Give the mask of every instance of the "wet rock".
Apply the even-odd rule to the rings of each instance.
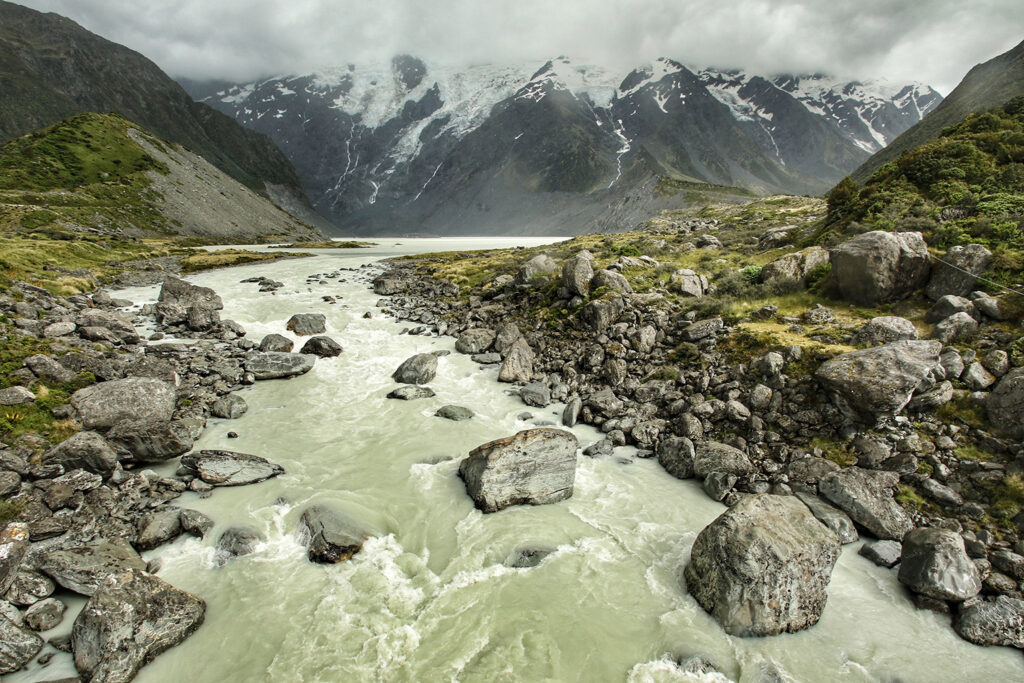
[[[438,361],[436,356],[432,354],[417,354],[404,361],[391,376],[396,382],[407,384],[426,384],[433,380],[436,375]]]
[[[544,382],[533,382],[523,387],[519,390],[519,394],[522,401],[528,405],[540,408],[547,406],[551,401],[551,394],[550,390]]]
[[[216,549],[222,562],[228,558],[248,555],[254,552],[258,544],[266,540],[262,533],[253,527],[246,525],[228,527],[219,537],[216,545]]]
[[[34,393],[22,386],[12,386],[0,390],[0,406],[14,406],[30,404],[34,402],[36,397]]]
[[[930,256],[921,234],[914,232],[893,233],[882,231],[872,231],[860,235],[831,249],[832,276],[843,299],[863,306],[873,306],[879,303],[904,298],[927,283],[930,270]]]
[[[876,345],[903,340],[918,340],[918,333],[916,327],[907,319],[896,316],[880,316],[872,319],[858,330],[853,337],[852,344],[857,345]]]
[[[24,619],[27,626],[35,631],[47,631],[59,625],[63,618],[66,607],[64,603],[54,598],[49,598],[34,604],[27,609]]]
[[[892,472],[875,472],[856,467],[850,467],[828,475],[819,482],[819,490],[823,497],[842,510],[856,522],[867,529],[878,538],[900,541],[907,532],[913,528],[913,523],[905,511],[893,498],[892,491],[899,482],[899,476]]]
[[[169,422],[143,419],[118,422],[107,434],[107,440],[118,452],[120,459],[140,463],[159,463],[186,453],[192,448],[194,442],[188,427],[185,423],[179,420]]]
[[[185,324],[191,311],[198,315],[207,311],[218,311],[223,309],[223,304],[220,297],[210,288],[197,286],[175,277],[167,276],[161,288],[155,310],[158,322],[165,325]]]
[[[575,480],[577,440],[573,434],[557,429],[542,428],[522,431],[511,437],[496,440],[476,447],[460,465],[459,473],[466,485],[467,492],[478,508],[485,512],[494,512],[513,505],[527,504],[536,505],[552,503],[571,497]]]
[[[874,563],[875,565],[887,568],[891,568],[896,565],[900,561],[902,553],[902,544],[893,540],[866,541],[861,547],[857,553]]]
[[[555,550],[549,547],[524,547],[514,550],[505,561],[505,566],[522,569],[537,567],[544,559]]]
[[[455,349],[460,353],[467,354],[478,354],[487,351],[495,341],[496,335],[494,330],[483,328],[475,328],[464,331],[458,338],[455,345]]]
[[[1024,556],[1008,550],[998,550],[989,554],[989,558],[995,568],[1018,581],[1024,581]]]
[[[284,473],[284,468],[259,456],[225,450],[202,450],[197,453],[190,453],[181,457],[181,466],[190,474],[213,486],[236,486],[257,483]]]
[[[291,377],[304,374],[313,368],[315,357],[308,354],[299,354],[280,352],[260,352],[246,362],[245,371],[252,374],[256,380],[265,380]]]
[[[970,642],[985,646],[1006,646],[1024,649],[1024,600],[999,595],[994,601],[984,601],[978,602],[960,611],[954,622],[954,628],[961,637]]]
[[[859,537],[853,522],[845,513],[822,500],[818,497],[809,493],[798,491],[795,496],[807,506],[815,517],[823,524],[835,533],[843,545],[857,541]]]
[[[973,290],[978,277],[991,265],[993,254],[986,248],[980,244],[956,245],[949,249],[943,257],[934,264],[931,276],[926,289],[927,296],[933,300],[949,295],[965,296]]]
[[[6,525],[0,532],[0,596],[6,593],[15,581],[20,570],[22,561],[29,548],[29,530],[26,524],[15,522]]]
[[[318,335],[310,338],[303,346],[299,352],[303,354],[310,354],[322,357],[334,357],[338,356],[343,352],[343,348],[339,343],[327,336]]]
[[[286,329],[293,332],[297,335],[302,336],[321,334],[326,331],[326,318],[323,314],[315,313],[300,313],[292,316],[286,323]]]
[[[225,419],[238,419],[247,412],[248,406],[245,400],[240,396],[236,394],[229,394],[215,401],[211,408],[211,413],[213,416]]]
[[[274,333],[265,336],[261,341],[258,348],[259,352],[274,352],[287,353],[291,352],[294,347],[294,342],[282,335]]]
[[[693,546],[691,558],[684,572],[688,590],[730,635],[761,636],[803,630],[817,623],[827,600],[826,589],[841,546],[834,533],[816,520],[806,506],[793,497],[766,495],[746,496],[700,532]]]
[[[71,400],[85,429],[109,428],[122,421],[148,419],[156,421],[169,421],[175,408],[176,390],[173,384],[155,378],[132,377],[99,383],[79,390],[72,395]]]
[[[1002,377],[998,384],[989,397],[985,405],[989,419],[996,430],[1002,433],[1015,438],[1024,438],[1024,368],[1015,368]]]
[[[463,421],[473,418],[475,414],[472,410],[461,406],[453,405],[447,405],[442,407],[435,412],[435,416],[440,417],[454,421]]]
[[[300,521],[301,534],[307,539],[308,555],[309,561],[321,563],[335,563],[347,560],[357,553],[370,534],[361,524],[339,511],[324,505],[314,505],[303,511]]]
[[[35,557],[35,564],[40,571],[49,576],[59,585],[71,591],[88,596],[93,595],[105,578],[113,574],[131,569],[145,570],[146,563],[126,540],[117,537],[93,541],[86,545],[67,547],[58,547],[45,550]]]
[[[106,477],[110,475],[116,467],[118,459],[114,449],[102,435],[92,431],[86,431],[77,433],[43,453],[40,460],[45,464],[55,464],[63,466],[65,470],[80,469],[99,474]]]
[[[424,387],[412,385],[399,387],[387,394],[386,398],[392,399],[409,400],[415,400],[429,398],[435,396],[435,392],[428,387]]]
[[[179,520],[183,532],[202,539],[208,531],[214,527],[214,520],[201,512],[191,509],[180,509]]]
[[[693,462],[694,474],[697,478],[703,478],[712,472],[721,472],[733,474],[739,476],[752,473],[755,469],[743,451],[722,443],[711,441],[697,443]]]
[[[725,497],[734,487],[738,479],[734,474],[723,472],[711,472],[704,478],[703,487],[706,494],[713,500],[721,502]]]
[[[940,600],[962,601],[979,593],[982,586],[977,569],[967,554],[961,537],[953,531],[930,527],[915,529],[907,533],[903,540],[902,555],[898,577],[900,582],[916,593]]]
[[[533,375],[534,352],[521,336],[509,348],[499,370],[498,381],[503,382],[518,383],[529,382]]]
[[[134,545],[139,551],[151,550],[178,537],[182,532],[180,520],[180,510],[172,508],[151,513],[142,518],[138,525],[138,536]]]
[[[76,618],[72,631],[72,645],[76,669],[89,681],[130,681],[140,668],[164,651],[186,639],[203,623],[206,606],[202,599],[175,588],[157,577],[138,571],[127,571],[108,577]]]
[[[941,344],[935,341],[897,341],[877,347],[842,354],[824,363],[815,371],[814,376],[825,388],[838,408],[849,417],[872,424],[882,417],[895,415],[909,402],[914,391],[939,363]]]
[[[563,425],[570,428],[576,426],[582,407],[582,400],[577,396],[573,396],[567,403],[563,411],[561,420]]]
[[[44,640],[34,633],[14,623],[0,614],[0,674],[13,673],[29,663],[42,648],[44,644]]]
[[[490,353],[475,354],[471,356],[471,360],[477,363],[484,365],[498,364],[502,362],[502,358],[500,354],[495,352],[488,352]]]
[[[52,595],[56,588],[54,582],[47,577],[35,571],[22,567],[8,590],[3,597],[12,604],[25,607],[33,604]]]
[[[695,449],[693,443],[688,437],[672,437],[664,438],[655,449],[658,461],[667,472],[678,479],[688,479],[694,477],[694,465]]]
[[[614,451],[614,445],[610,439],[605,438],[591,444],[583,450],[583,455],[590,457],[597,457],[610,456]]]

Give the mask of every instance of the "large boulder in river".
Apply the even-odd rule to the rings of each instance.
[[[315,356],[307,354],[299,354],[280,352],[261,352],[254,355],[246,361],[245,370],[253,374],[256,380],[262,380],[286,378],[303,374],[311,370],[315,362]]]
[[[522,431],[515,435],[486,443],[474,449],[460,465],[459,474],[465,483],[467,491],[477,507],[485,512],[495,512],[512,505],[526,504],[537,505],[557,502],[571,497],[575,478],[578,441],[571,432],[551,428],[541,428]]]
[[[80,421],[85,429],[105,429],[125,420],[147,419],[157,421],[169,421],[175,408],[176,390],[173,384],[158,379],[145,377],[132,377],[94,384],[76,391],[70,399],[78,414]]]
[[[188,473],[199,478],[204,482],[213,486],[236,486],[257,483],[284,473],[284,468],[259,456],[225,450],[202,450],[197,453],[190,453],[182,456],[180,464]]]
[[[358,552],[370,534],[363,526],[347,515],[333,508],[323,505],[314,505],[303,511],[300,521],[300,531],[302,538],[307,539],[308,557],[310,561],[321,563],[335,563],[347,560]]]
[[[926,295],[934,301],[946,295],[966,296],[973,291],[978,277],[987,270],[993,259],[993,253],[981,244],[969,244],[967,245],[956,245],[949,249],[941,259],[937,259],[926,289]]]
[[[294,342],[280,334],[272,333],[265,336],[261,341],[258,348],[259,352],[278,352],[287,353],[292,351],[294,347]]]
[[[967,641],[984,646],[1008,646],[1024,650],[1024,600],[1001,595],[993,601],[978,602],[960,611],[954,622],[955,631]]]
[[[806,629],[818,622],[826,603],[828,582],[841,549],[838,537],[814,517],[806,506],[794,497],[761,494],[745,497],[701,531],[693,545],[691,556],[684,573],[688,591],[718,622],[728,634],[740,636],[763,636]]]
[[[326,331],[326,319],[325,315],[317,313],[300,313],[292,315],[286,324],[286,329],[293,332],[297,335],[302,336],[321,334]]]
[[[85,680],[111,682],[131,681],[141,667],[161,653],[183,641],[204,622],[206,605],[202,599],[174,587],[155,576],[139,571],[129,571],[110,576],[90,599],[74,622],[71,638],[75,666]]]
[[[221,298],[210,288],[197,286],[172,276],[167,276],[161,288],[156,306],[156,316],[159,323],[166,325],[187,324],[190,313],[197,321],[200,317],[207,321],[214,317],[208,313],[224,309]],[[219,320],[219,315],[215,318]]]
[[[343,351],[343,347],[335,340],[327,336],[321,335],[310,337],[303,346],[300,351],[301,354],[309,354],[321,357],[335,357],[340,355]]]
[[[966,552],[963,538],[955,532],[945,529],[926,527],[912,530],[905,535],[902,544],[902,554],[898,577],[899,581],[913,591],[935,599],[949,601],[962,601],[975,595],[981,590],[982,584],[978,570]]]
[[[995,429],[1014,438],[1024,438],[1024,368],[1015,368],[1002,377],[995,389],[990,395],[985,405],[989,419]]]
[[[223,562],[229,558],[243,556],[253,553],[256,549],[258,544],[266,540],[263,534],[255,528],[249,525],[238,525],[227,528],[219,537],[216,544],[216,548],[219,561]]]
[[[119,453],[120,459],[140,463],[159,463],[187,452],[193,447],[193,439],[188,427],[182,422],[145,419],[119,421],[107,434],[107,439]]]
[[[880,539],[901,541],[904,535],[913,528],[913,523],[908,514],[893,497],[893,490],[899,482],[899,475],[894,472],[882,472],[870,471],[857,467],[849,467],[827,475],[819,481],[819,490],[823,497],[847,514],[852,519]]]
[[[883,231],[872,231],[860,235],[839,245],[830,251],[832,274],[842,298],[860,305],[873,306],[883,302],[904,298],[923,286],[927,281],[930,270],[930,256],[921,234],[917,232],[892,233]]]
[[[42,648],[44,644],[43,638],[0,615],[0,674],[13,673],[29,663]]]
[[[34,562],[38,570],[47,575],[65,589],[87,596],[93,595],[105,579],[112,574],[134,569],[142,570],[146,568],[146,563],[129,543],[123,539],[117,537],[90,542],[85,545],[49,548],[34,556]]]
[[[499,370],[498,381],[516,383],[525,383],[530,381],[533,375],[533,368],[534,352],[524,338],[520,337],[510,346]]]
[[[914,391],[939,363],[942,345],[939,341],[906,340],[842,354],[822,364],[813,375],[829,393],[834,403],[847,417],[873,425],[879,418],[895,415],[909,403]]]
[[[436,375],[438,360],[437,355],[424,353],[415,355],[409,358],[400,365],[392,375],[393,380],[400,383],[421,385],[429,383]]]
[[[117,453],[102,435],[92,431],[84,431],[77,433],[43,453],[41,457],[44,464],[59,464],[67,471],[79,468],[91,472],[105,476],[109,476],[115,468],[118,460]]]

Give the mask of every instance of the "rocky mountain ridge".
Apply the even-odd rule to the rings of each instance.
[[[766,78],[733,71],[692,69],[670,59],[660,59],[625,75],[559,58],[540,65],[480,65],[457,69],[434,65],[404,54],[383,67],[346,66],[303,75],[284,76],[209,92],[196,84],[189,85],[205,102],[274,139],[294,163],[316,207],[345,229],[367,232],[570,232],[617,230],[684,198],[654,193],[659,178],[741,188],[755,192],[821,192],[935,106],[942,98],[928,86],[844,82],[820,76]]]

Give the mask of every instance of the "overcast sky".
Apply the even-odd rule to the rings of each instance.
[[[947,95],[971,66],[1010,49],[1024,39],[1024,8],[1021,0],[67,0],[20,0],[21,4],[66,15],[93,32],[143,53],[173,76],[249,80],[269,75],[304,72],[322,66],[383,61],[402,51],[449,64],[537,60],[564,54],[578,60],[620,67],[626,70],[662,55],[696,66],[736,67],[763,73],[824,72],[842,76],[925,82]]]

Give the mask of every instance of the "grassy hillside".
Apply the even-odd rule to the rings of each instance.
[[[984,63],[975,66],[941,104],[917,124],[906,131],[890,144],[869,159],[850,176],[855,182],[863,184],[882,166],[895,160],[903,153],[926,143],[938,137],[944,129],[963,120],[967,115],[996,107],[1013,98],[1024,94],[1024,41],[1015,48]]]
[[[902,154],[896,161],[884,164],[859,191],[849,179],[834,188],[828,196],[829,219],[815,237],[817,242],[829,242],[871,229],[922,231],[930,245],[942,249],[971,242],[985,244],[996,254],[996,278],[1016,282],[1024,269],[1024,97],[1017,97],[998,108],[970,115],[960,123],[942,131],[937,139]]]

